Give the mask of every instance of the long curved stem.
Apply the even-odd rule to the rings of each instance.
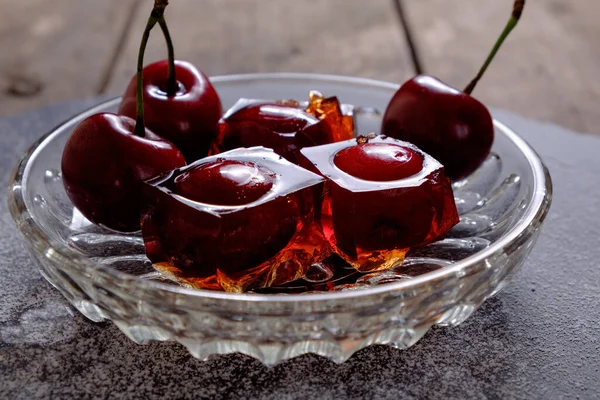
[[[496,54],[507,37],[517,24],[521,16],[525,4],[525,0],[515,0],[512,14],[506,26],[494,46],[483,65],[476,76],[467,86],[463,91],[467,94],[471,94],[477,84],[489,66]]]
[[[174,48],[173,43],[164,15],[157,21],[161,29],[165,38],[168,50],[168,75],[167,86],[166,90],[167,96],[174,96],[178,90],[178,86],[176,77]]]
[[[137,82],[136,105],[136,112],[137,116],[136,121],[135,132],[136,136],[145,137],[144,109],[143,94],[144,90],[143,85],[143,64],[145,51],[151,30],[156,25],[157,21],[153,14],[151,15],[148,20],[142,39],[138,55],[137,70]]]
[[[155,0],[154,6],[144,30],[138,54],[137,67],[137,80],[136,103],[136,124],[134,132],[137,136],[144,137],[145,135],[144,108],[143,95],[143,68],[145,52],[150,34],[151,31],[161,18],[164,18],[164,10],[168,4],[168,0]]]

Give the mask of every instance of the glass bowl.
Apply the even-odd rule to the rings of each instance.
[[[61,182],[60,163],[63,148],[74,127],[83,119],[97,112],[116,111],[120,99],[114,99],[76,116],[41,138],[20,161],[11,180],[8,197],[10,211],[40,272],[83,314],[93,321],[111,320],[130,338],[139,344],[151,340],[175,340],[186,346],[194,357],[205,359],[214,354],[241,352],[256,358],[269,365],[306,353],[319,354],[341,363],[358,350],[373,344],[387,344],[403,350],[414,344],[434,325],[457,325],[466,319],[487,299],[500,291],[520,267],[535,243],[551,202],[551,179],[544,164],[528,144],[503,124],[495,120],[496,137],[491,155],[472,176],[453,184],[461,221],[444,240],[411,252],[403,265],[382,273],[366,275],[338,284],[330,291],[311,290],[307,292],[234,294],[194,289],[177,284],[153,269],[146,257],[140,235],[110,232],[90,224],[73,207],[66,196]],[[306,99],[310,89],[337,96],[341,102],[352,105],[359,133],[378,132],[382,112],[398,85],[365,79],[307,74],[254,74],[217,77],[213,80],[226,109],[240,97],[268,99]],[[330,273],[310,275],[315,283],[332,280]]]

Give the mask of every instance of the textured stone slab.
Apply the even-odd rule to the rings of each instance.
[[[316,356],[303,356],[269,369],[249,357],[237,355],[216,357],[204,363],[193,359],[182,346],[170,343],[154,343],[141,347],[130,341],[111,323],[93,324],[70,308],[57,291],[44,281],[33,266],[20,241],[7,213],[5,200],[0,204],[0,398],[19,399],[50,398],[228,398],[293,399],[316,398],[431,398],[596,398],[600,390],[600,308],[600,275],[598,271],[600,227],[596,220],[600,207],[600,189],[596,184],[600,175],[600,139],[570,132],[554,125],[539,123],[499,111],[497,116],[524,136],[538,151],[548,164],[553,177],[555,193],[553,205],[538,243],[531,256],[509,286],[459,327],[434,329],[410,350],[402,351],[380,346],[363,350],[340,366]],[[9,172],[22,152],[43,132],[91,102],[82,101],[33,112],[17,118],[0,119],[0,132],[6,144],[0,148],[0,177],[2,186],[6,186]]]
[[[528,1],[521,21],[476,89],[474,95],[491,106],[512,110],[529,117],[552,121],[581,132],[600,133],[600,115],[597,111],[600,103],[600,80],[597,75],[600,64],[600,23],[600,2],[593,0],[564,1],[560,0]],[[510,16],[513,1],[448,0],[421,0],[417,1],[404,1],[426,72],[462,89],[476,73]]]

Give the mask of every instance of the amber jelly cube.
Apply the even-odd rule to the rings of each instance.
[[[283,284],[301,278],[312,264],[320,261],[329,255],[329,246],[315,222],[314,195],[316,186],[322,188],[323,178],[287,161],[269,149],[255,147],[246,149],[238,149],[205,158],[147,182],[145,186],[146,200],[149,204],[142,220],[142,231],[148,257],[158,269],[193,287],[217,289],[221,287],[228,292],[237,292]]]
[[[458,222],[458,216],[449,179],[445,177],[443,166],[437,161],[412,144],[383,136],[364,137],[328,145],[306,148],[301,151],[308,161],[312,163],[314,169],[327,178],[325,194],[321,207],[322,211],[320,216],[325,236],[336,249],[338,254],[359,271],[368,272],[388,269],[403,261],[407,252],[412,248],[422,246],[444,237],[450,228]]]
[[[349,107],[342,107],[336,97],[324,98],[319,92],[310,92],[310,102],[303,104],[293,101],[268,102],[263,100],[241,99],[230,109],[226,112],[220,122],[220,133],[217,139],[212,144],[210,154],[215,154],[241,147],[261,146],[272,149],[292,163],[298,164],[299,150],[304,147],[326,144],[351,138],[354,133],[354,123],[352,111]]]

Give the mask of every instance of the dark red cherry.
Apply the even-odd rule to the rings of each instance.
[[[250,203],[259,199],[269,192],[273,186],[277,175],[263,167],[250,162],[245,162],[233,160],[219,160],[200,165],[189,170],[178,176],[175,180],[175,193],[192,200],[213,205],[238,206]]]
[[[316,117],[295,107],[275,104],[252,104],[236,111],[223,119],[220,136],[213,147],[213,154],[242,147],[264,146],[271,149],[291,162],[298,163],[299,150],[304,147],[330,143],[330,126]]]
[[[175,71],[179,89],[172,95],[167,95],[168,73],[168,60],[163,60],[147,66],[143,70],[144,81],[143,94],[143,99],[145,110],[145,124],[151,131],[175,144],[190,163],[207,155],[211,143],[217,136],[219,131],[218,122],[222,114],[222,106],[219,96],[207,77],[192,64],[184,61],[175,61]],[[134,76],[126,90],[118,113],[136,119],[136,94],[137,82]]]
[[[184,157],[174,145],[146,129],[144,137],[134,135],[135,121],[128,117],[105,113],[90,116],[78,125],[66,143],[62,158],[62,173],[64,186],[70,199],[86,218],[93,222],[118,231],[131,232],[140,229],[141,182],[170,170],[186,165]]]
[[[428,76],[418,76],[404,83],[392,98],[383,117],[382,134],[412,143],[441,162],[445,168],[446,175],[455,180],[465,177],[474,171],[489,154],[494,138],[494,130],[492,118],[487,108],[475,98],[449,86],[435,78]]]
[[[517,24],[521,16],[525,4],[525,0],[514,0],[511,17],[476,76],[462,92],[430,76],[418,76],[403,84],[390,101],[383,118],[382,134],[410,142],[435,158],[444,165],[446,176],[455,180],[463,178],[474,172],[489,154],[494,138],[494,128],[492,118],[487,108],[480,102],[470,95],[492,61],[504,41]]]
[[[422,170],[424,159],[422,155],[409,148],[393,144],[385,143],[363,143],[355,146],[345,148],[337,153],[334,158],[334,163],[338,168],[354,177],[365,180],[374,181],[391,181],[400,180],[414,175],[418,173]]]

